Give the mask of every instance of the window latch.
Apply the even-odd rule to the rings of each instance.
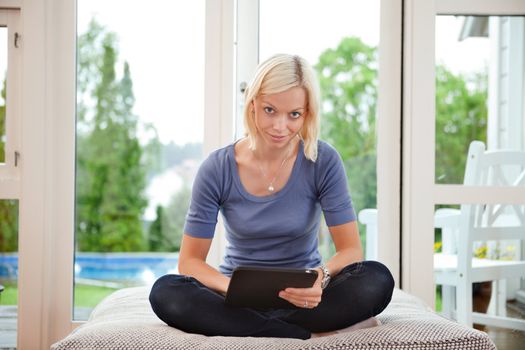
[[[20,153],[17,151],[15,151],[15,157],[14,164],[16,168],[18,165],[18,160],[20,157]]]
[[[246,82],[241,82],[239,86],[239,89],[241,93],[244,93],[246,91],[247,87],[248,87]]]
[[[19,48],[19,40],[21,39],[21,35],[17,32],[15,32],[14,37],[14,44],[15,48]]]

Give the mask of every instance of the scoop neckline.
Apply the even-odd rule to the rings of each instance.
[[[237,140],[236,142],[230,145],[229,149],[230,159],[230,163],[233,170],[233,174],[234,182],[239,191],[243,197],[252,201],[259,202],[266,202],[278,199],[285,195],[293,185],[296,181],[297,176],[304,157],[303,146],[303,142],[301,139],[299,142],[299,146],[298,153],[293,166],[291,174],[283,188],[277,192],[268,195],[262,196],[257,196],[252,194],[248,192],[242,183],[239,173],[238,166],[235,160],[235,145],[241,140]]]

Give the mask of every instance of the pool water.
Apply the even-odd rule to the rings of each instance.
[[[75,278],[105,281],[109,281],[139,283],[149,283],[161,276],[170,273],[176,273],[178,261],[178,253],[77,253],[75,257]],[[13,280],[18,278],[18,258],[17,254],[0,254],[0,278]]]

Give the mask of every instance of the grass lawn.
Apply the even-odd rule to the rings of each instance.
[[[104,287],[77,284],[75,288],[75,307],[95,307],[100,301],[113,292],[117,290],[116,289]]]
[[[75,288],[75,307],[94,307],[105,297],[116,290],[112,288],[102,287],[77,284]],[[11,283],[3,284],[5,288],[0,297],[0,305],[16,305],[18,298],[18,289],[16,284]]]

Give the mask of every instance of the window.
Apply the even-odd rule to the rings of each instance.
[[[19,142],[20,120],[19,115],[20,82],[18,74],[19,66],[19,43],[15,41],[18,36],[18,11],[12,10],[0,10],[0,321],[2,325],[2,337],[0,337],[0,347],[17,347],[18,293],[18,269],[19,263],[18,254],[19,232],[18,226],[19,212],[19,167],[18,158],[20,153]]]
[[[190,198],[192,181],[203,157],[204,69],[204,1],[179,2],[158,0],[149,3],[146,9],[143,2],[101,1],[78,1],[78,38],[76,192],[75,319],[86,320],[92,308],[106,295],[119,288],[152,284],[159,276],[176,271],[184,221]],[[127,15],[121,15],[123,5]]]
[[[376,118],[378,87],[378,54],[380,23],[380,1],[305,1],[289,0],[285,1],[261,0],[258,8],[253,8],[250,13],[258,13],[258,18],[252,18],[251,22],[259,24],[258,28],[252,30],[250,21],[241,17],[237,29],[240,37],[238,51],[238,66],[252,64],[246,57],[258,57],[258,63],[277,53],[297,54],[307,59],[315,68],[321,87],[321,138],[336,147],[343,159],[348,177],[349,187],[356,213],[365,208],[373,208],[377,206],[376,191]],[[326,259],[336,250],[331,245],[327,227],[323,226],[320,233],[321,252]],[[237,79],[250,79],[253,72],[245,73],[245,69],[237,69],[242,74],[247,75]],[[243,3],[239,10],[239,16],[246,16],[246,11]],[[237,116],[237,130],[242,130],[242,118]],[[251,44],[249,39],[242,40],[251,29],[251,38],[256,44]],[[365,229],[361,228],[362,241],[365,246]],[[244,54],[250,44],[249,49],[256,52],[251,55]],[[242,105],[242,94],[237,105]],[[243,133],[238,131],[236,137],[241,137]]]

